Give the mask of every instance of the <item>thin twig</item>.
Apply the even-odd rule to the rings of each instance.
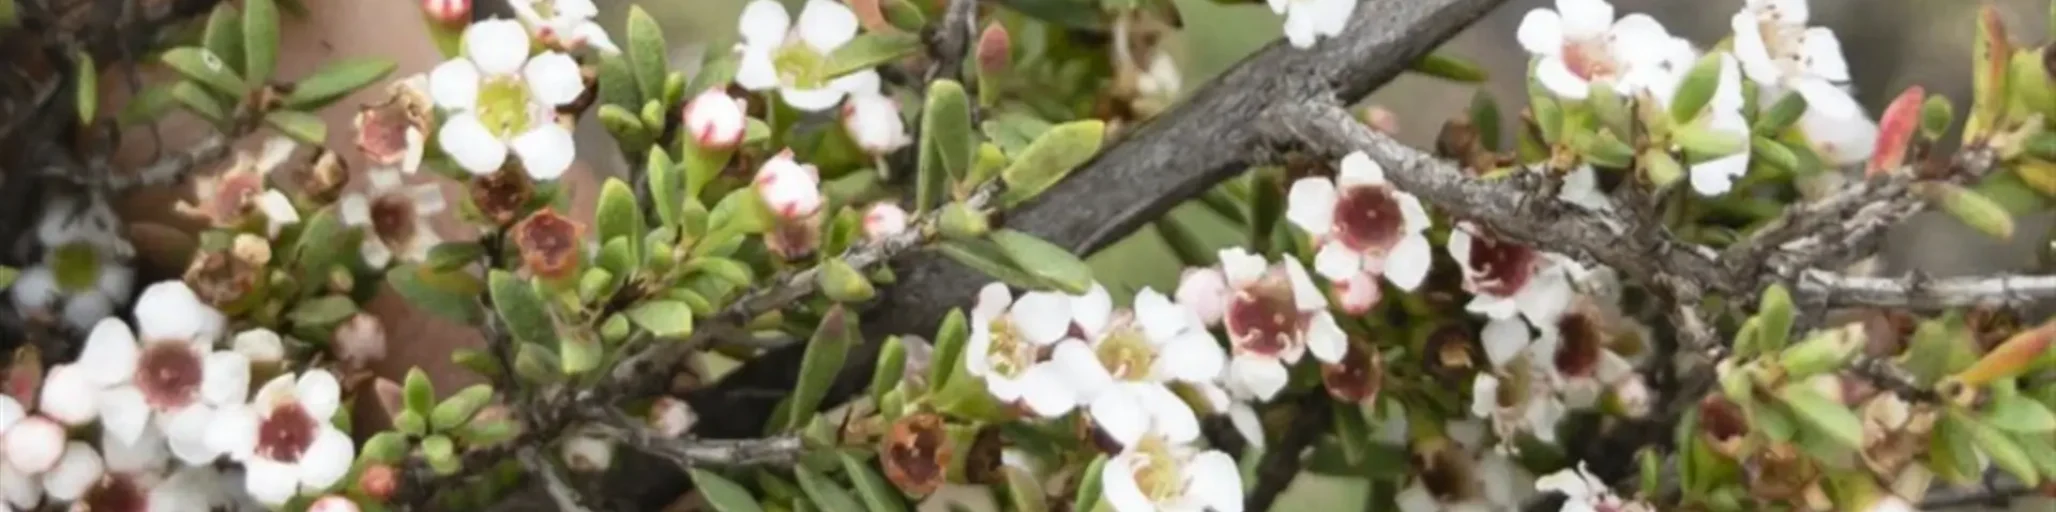
[[[1821,296],[1831,306],[1878,306],[1930,310],[1946,308],[1986,305],[2017,305],[2056,299],[2056,276],[1981,276],[1957,278],[1930,278],[1919,275],[1891,278],[1847,276],[1821,270],[1810,270],[1803,273],[1796,288],[1798,293]]]
[[[1270,510],[1278,497],[1301,472],[1304,452],[1331,425],[1332,401],[1325,393],[1314,392],[1298,400],[1296,413],[1289,428],[1274,445],[1267,446],[1257,467],[1256,480],[1244,500],[1244,510],[1259,511]]]
[[[150,164],[129,173],[110,173],[107,186],[110,190],[120,191],[143,187],[166,185],[179,182],[196,170],[218,162],[229,154],[228,136],[217,133],[195,142],[192,146],[165,156]]]
[[[540,453],[539,449],[531,446],[521,450],[519,456],[523,464],[533,472],[541,475],[546,486],[546,490],[560,512],[591,512],[580,492],[569,483],[561,466]]]
[[[971,52],[971,46],[976,40],[976,23],[977,0],[950,0],[940,23],[934,26],[928,34],[928,53],[933,60],[932,65],[924,75],[924,82],[933,82],[939,79],[949,79],[961,81],[964,62]]]
[[[789,465],[797,461],[804,444],[797,436],[787,435],[753,439],[683,439],[664,436],[624,415],[614,414],[608,420],[591,425],[596,431],[640,451],[666,459],[683,468],[690,468],[705,464],[728,466]]]

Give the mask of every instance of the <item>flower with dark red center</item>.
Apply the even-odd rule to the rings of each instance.
[[[107,434],[124,443],[136,443],[154,423],[164,431],[174,452],[189,463],[198,464],[213,460],[220,452],[207,449],[204,442],[211,419],[220,408],[240,404],[245,399],[250,376],[250,361],[239,352],[214,350],[226,321],[220,313],[204,305],[183,282],[169,281],[149,286],[137,303],[138,329],[134,332],[118,319],[104,319],[91,333],[77,362],[66,367],[79,369],[83,385],[98,391],[87,393],[73,389],[72,377],[53,377],[46,386],[52,393],[85,395],[83,399],[59,399],[46,393],[44,404],[66,403],[91,409],[86,420],[96,415]]]
[[[1381,166],[1362,152],[1354,152],[1341,160],[1339,173],[1334,180],[1316,177],[1303,178],[1295,181],[1289,193],[1287,218],[1314,237],[1319,249],[1314,261],[1315,271],[1332,280],[1353,280],[1353,285],[1370,283],[1372,276],[1382,275],[1396,286],[1409,291],[1417,288],[1425,278],[1433,260],[1432,251],[1424,232],[1432,223],[1417,197],[1396,188],[1386,180]]]
[[[186,215],[205,220],[216,228],[240,228],[260,213],[266,220],[267,232],[274,235],[284,226],[300,221],[298,212],[284,194],[266,187],[264,178],[292,155],[298,144],[291,139],[281,136],[267,140],[261,153],[254,156],[246,153],[237,153],[230,167],[217,175],[195,178],[193,186],[196,202],[179,202],[175,209]]]
[[[1267,400],[1281,390],[1288,379],[1287,366],[1296,363],[1309,350],[1322,362],[1338,362],[1346,347],[1346,337],[1327,309],[1327,300],[1297,261],[1289,258],[1274,265],[1238,247],[1220,251],[1221,266],[1226,288],[1232,293],[1223,316],[1233,349],[1227,372],[1228,383],[1251,397]]]
[[[518,219],[528,211],[528,205],[534,196],[534,183],[525,173],[513,172],[499,172],[472,177],[469,189],[473,204],[477,206],[479,211],[496,225],[503,226],[511,223]]]
[[[1463,266],[1464,288],[1474,294],[1473,300],[1466,306],[1469,311],[1484,314],[1493,319],[1511,318],[1518,314],[1525,316],[1531,323],[1542,325],[1553,321],[1569,304],[1572,293],[1568,273],[1576,269],[1568,268],[1575,264],[1560,256],[1537,251],[1529,247],[1507,242],[1486,233],[1482,227],[1469,222],[1461,222],[1451,233],[1447,245],[1449,254]]]
[[[1631,94],[1647,88],[1675,85],[1661,80],[1666,76],[1681,73],[1666,66],[1660,52],[1652,49],[1687,43],[1669,35],[1666,29],[1652,17],[1644,14],[1634,14],[1615,20],[1613,6],[1603,0],[1558,0],[1554,9],[1538,8],[1528,12],[1518,29],[1517,39],[1528,52],[1541,58],[1535,72],[1538,81],[1551,92],[1566,99],[1581,100],[1587,97],[1594,83],[1608,84],[1622,94]]]
[[[887,478],[904,493],[914,496],[923,496],[933,492],[944,483],[947,468],[954,454],[942,417],[931,413],[917,413],[901,418],[895,422],[885,439],[880,458]]]
[[[352,122],[357,130],[355,146],[367,160],[378,166],[397,166],[410,175],[418,170],[426,148],[426,136],[431,128],[433,116],[433,101],[427,93],[427,76],[418,74],[395,82],[387,88],[388,97],[381,102],[362,106]],[[468,21],[469,0],[425,0],[431,4],[459,4],[464,11],[463,17]]]
[[[1614,329],[1594,306],[1581,302],[1579,306],[1558,318],[1556,322],[1541,329],[1541,336],[1535,346],[1552,350],[1549,360],[1552,372],[1561,381],[1560,386],[1566,403],[1573,407],[1581,408],[1593,406],[1606,390],[1624,379],[1633,377],[1633,364],[1612,350]]]
[[[1322,364],[1323,383],[1330,395],[1336,399],[1348,403],[1368,404],[1374,403],[1381,388],[1384,375],[1384,366],[1382,354],[1368,346],[1353,343],[1339,363]]]
[[[513,228],[513,240],[519,250],[525,268],[536,275],[548,279],[568,278],[577,269],[583,249],[582,238],[583,226],[556,213],[554,209],[545,208],[533,214]]]
[[[339,407],[340,385],[333,375],[323,369],[306,371],[296,379],[291,374],[278,376],[263,386],[247,405],[227,409],[217,416],[207,443],[227,453],[246,468],[245,488],[260,502],[275,506],[290,499],[301,489],[326,489],[343,477],[354,459],[354,444],[350,437],[336,428],[330,420]]]
[[[365,263],[375,268],[383,268],[397,258],[402,261],[420,261],[426,258],[428,251],[442,240],[430,223],[431,216],[447,209],[441,187],[433,183],[404,185],[404,179],[398,171],[389,168],[372,170],[366,175],[370,182],[367,192],[344,196],[339,204],[341,218],[346,226],[363,228],[365,232],[359,249]]]

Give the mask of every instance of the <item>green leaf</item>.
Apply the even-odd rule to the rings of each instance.
[[[1789,291],[1779,282],[1765,289],[1758,308],[1759,329],[1757,333],[1758,351],[1762,353],[1772,353],[1782,351],[1788,342],[1790,331],[1795,321],[1795,306]]]
[[[277,110],[267,114],[265,118],[266,124],[280,132],[304,143],[317,145],[324,144],[327,138],[327,125],[321,118],[313,114],[291,110]]]
[[[421,440],[421,451],[433,471],[440,475],[450,475],[462,470],[463,460],[457,455],[455,445],[452,439],[443,435],[434,435]]]
[[[435,406],[430,413],[430,425],[433,430],[439,432],[455,429],[468,423],[475,414],[491,402],[494,392],[491,386],[486,384],[475,384],[459,391]]]
[[[939,80],[929,85],[926,105],[923,110],[920,125],[920,150],[917,166],[918,187],[914,213],[924,212],[943,201],[941,195],[947,184],[962,180],[969,170],[977,144],[971,124],[970,102],[961,84],[948,80]]]
[[[1785,95],[1774,103],[1757,118],[1752,128],[1754,135],[1766,137],[1774,137],[1783,132],[1795,123],[1805,112],[1809,107],[1803,95],[1792,93]]]
[[[940,388],[950,379],[955,369],[961,366],[958,362],[962,357],[968,341],[970,332],[966,315],[961,308],[952,308],[939,325],[934,340],[934,345],[930,359],[927,383],[933,388]]]
[[[1693,162],[1732,155],[1747,150],[1747,145],[1751,140],[1743,133],[1714,128],[1707,123],[1695,123],[1676,127],[1672,133],[1672,141],[1685,150]]]
[[[215,92],[230,97],[240,97],[249,91],[245,81],[217,55],[207,49],[196,47],[180,47],[165,52],[161,57],[162,61],[182,76],[206,86]]]
[[[1092,284],[1091,268],[1080,258],[1063,248],[1029,234],[1002,228],[989,236],[1014,264],[1053,287],[1071,294],[1082,294],[1088,292]]]
[[[201,85],[191,80],[177,82],[170,90],[171,97],[184,106],[193,114],[218,125],[225,122],[228,115],[227,108]]]
[[[2056,431],[2056,414],[2043,404],[2031,398],[2018,394],[1995,395],[1986,406],[1981,418],[1982,422],[2004,431],[2023,433],[2045,433]]]
[[[639,108],[645,101],[636,82],[635,70],[629,60],[629,56],[625,54],[600,57],[597,69],[596,82],[598,89],[598,99],[602,106],[609,105],[625,108]]]
[[[684,270],[687,275],[700,274],[707,274],[726,282],[739,285],[748,285],[754,282],[754,274],[746,264],[732,259],[717,257],[702,257],[691,260],[684,266]]]
[[[849,491],[805,464],[794,466],[794,472],[799,485],[809,498],[824,511],[856,511],[865,509]]]
[[[234,71],[239,72],[244,68],[244,31],[242,27],[242,16],[232,4],[224,1],[211,12],[202,35],[202,46],[212,52]]]
[[[4,289],[10,287],[18,278],[20,274],[19,270],[15,268],[6,266],[0,266],[0,289]]]
[[[681,339],[689,335],[693,329],[693,309],[683,302],[667,300],[657,300],[640,303],[625,312],[631,321],[658,338],[667,339]]]
[[[1486,90],[1481,88],[1474,94],[1469,110],[1469,119],[1474,130],[1477,134],[1481,145],[1487,150],[1496,151],[1501,150],[1501,111],[1493,96]]]
[[[785,430],[799,430],[812,420],[820,403],[836,379],[849,350],[862,342],[855,317],[839,305],[831,307],[823,317],[803,356],[798,380],[789,399]]]
[[[386,271],[386,279],[393,289],[413,306],[450,321],[462,324],[472,324],[480,318],[480,310],[476,297],[477,293],[483,288],[476,277],[459,272],[437,272],[432,269],[411,264],[406,264]]]
[[[703,469],[693,468],[688,471],[695,486],[713,509],[719,512],[763,512],[757,501],[746,488],[733,481]]]
[[[491,300],[510,334],[517,340],[546,345],[554,344],[558,338],[554,323],[546,309],[544,300],[528,281],[503,270],[493,269],[488,276],[488,286]]]
[[[1048,288],[1049,286],[1040,279],[1015,265],[998,245],[986,240],[964,239],[945,239],[936,247],[944,256],[956,262],[1011,286],[1034,289]]]
[[[673,71],[666,74],[661,91],[662,95],[661,100],[666,109],[681,109],[687,84],[687,80],[682,72]]]
[[[404,410],[394,417],[395,428],[400,432],[410,436],[419,437],[427,434],[427,421],[424,414],[411,410]]]
[[[283,107],[298,110],[313,110],[321,108],[387,76],[396,68],[396,61],[380,58],[351,58],[332,61],[320,70],[296,83],[291,92],[282,101]]]
[[[828,258],[820,264],[816,275],[817,283],[825,296],[837,302],[848,303],[868,301],[875,296],[876,291],[870,280],[846,261],[839,258]]]
[[[875,404],[883,404],[883,396],[897,386],[903,381],[907,356],[905,342],[900,336],[887,336],[879,352],[878,361],[867,389]]]
[[[1669,109],[1671,117],[1678,124],[1687,124],[1697,118],[1714,96],[1719,84],[1723,59],[1727,57],[1725,53],[1713,52],[1700,58],[1693,66],[1677,88]]]
[[[514,373],[525,381],[533,383],[549,383],[561,380],[561,360],[553,350],[542,344],[528,343],[521,343],[516,350],[514,365]]]
[[[863,502],[864,507],[851,510],[865,510],[871,512],[906,512],[906,507],[899,491],[886,480],[866,461],[847,451],[842,451],[838,453],[843,468]]]
[[[1013,512],[1049,512],[1046,493],[1037,478],[1018,466],[1002,464],[1001,469],[1004,475]]]
[[[1930,465],[1944,480],[1961,483],[1973,482],[1982,472],[1982,464],[1976,452],[1973,430],[1975,429],[1974,420],[1967,415],[1953,412],[1942,416],[1928,446]]]
[[[453,350],[450,357],[452,362],[490,380],[496,379],[505,374],[507,370],[502,367],[496,359],[485,351],[474,348],[458,348]]]
[[[1981,452],[1987,455],[1994,465],[2013,475],[2029,487],[2039,485],[2041,475],[2036,469],[2036,464],[2020,446],[2002,430],[1994,426],[1973,420],[1969,420],[1971,438]]]
[[[623,148],[639,148],[647,146],[652,142],[654,136],[649,128],[644,126],[638,114],[627,107],[610,103],[599,105],[598,116],[604,128],[612,135]]]
[[[1479,83],[1489,79],[1486,71],[1479,65],[1461,58],[1441,53],[1430,53],[1411,65],[1410,71],[1462,83]]]
[[[154,122],[178,102],[172,93],[175,85],[170,83],[160,83],[147,86],[128,101],[116,115],[117,123],[122,126],[135,126]]]
[[[380,431],[365,442],[359,454],[359,461],[374,463],[390,463],[397,462],[403,459],[410,448],[408,439],[406,435],[397,431]]]
[[[605,183],[599,196],[595,214],[596,232],[602,243],[618,238],[627,238],[629,242],[631,261],[640,261],[642,252],[641,244],[645,229],[642,216],[633,191],[627,183],[615,178],[609,178]]]
[[[1954,109],[1952,101],[1946,95],[1935,95],[1928,98],[1922,106],[1920,126],[1923,137],[1932,140],[1939,139],[1950,127],[1954,121]],[[2043,94],[2048,94],[2049,88],[2046,86],[2038,88]]]
[[[431,248],[424,262],[428,267],[440,270],[455,270],[476,262],[485,252],[485,247],[477,242],[459,241],[443,242]]]
[[[425,415],[429,414],[435,406],[435,392],[433,383],[425,371],[418,367],[413,367],[405,377],[402,392],[403,403],[406,411],[410,411]]]
[[[1108,459],[1108,455],[1102,454],[1097,456],[1087,465],[1082,473],[1071,510],[1076,511],[1090,511],[1101,501],[1102,491],[1102,474]]]
[[[708,222],[710,230],[725,231],[741,234],[762,233],[772,225],[772,214],[759,195],[751,187],[744,187],[729,193],[709,211]]]
[[[348,296],[331,295],[299,302],[286,316],[287,320],[297,326],[331,327],[359,312],[357,306]]]
[[[682,211],[687,193],[683,169],[672,161],[668,153],[661,147],[652,147],[645,168],[651,200],[661,222],[668,226],[678,226],[682,221]]]
[[[827,76],[833,78],[872,68],[912,55],[923,47],[918,33],[902,32],[864,32],[837,49],[828,56]]]
[[[558,349],[560,360],[560,370],[566,375],[577,375],[586,373],[597,368],[605,357],[604,347],[591,331],[573,331],[560,338]]]
[[[90,53],[79,51],[76,55],[77,61],[77,84],[75,88],[76,108],[79,119],[86,122],[91,122],[97,118],[99,102],[98,68]]]
[[[247,78],[254,82],[262,83],[270,79],[275,72],[280,41],[278,9],[273,0],[245,0],[244,5],[244,13],[242,25],[244,40],[245,62],[243,69]]]
[[[1020,112],[1004,111],[993,115],[982,122],[980,126],[982,132],[1007,155],[1017,155],[1054,125],[1031,114]]]
[[[2014,218],[2001,205],[1986,196],[1952,183],[1938,182],[1928,184],[1926,191],[1932,201],[1938,202],[1942,210],[1965,224],[1989,236],[2003,240],[2010,239],[2015,230]]]
[[[663,89],[666,73],[666,44],[660,25],[639,5],[631,5],[626,22],[626,45],[624,54],[628,57],[641,98],[648,100],[661,100],[664,93]]]
[[[2045,478],[2056,477],[2056,438],[2043,434],[2014,433],[2010,436],[2033,464],[2037,473]]]
[[[1862,440],[1862,424],[1855,414],[1842,404],[1824,396],[1806,384],[1791,384],[1780,390],[1777,396],[1805,426],[1848,449],[1860,449]]]
[[[1009,206],[1015,205],[1034,197],[1057,183],[1078,166],[1091,159],[1099,151],[1105,134],[1105,123],[1096,119],[1066,123],[1053,127],[1022,151],[1001,175],[1008,188],[1000,199],[1003,204]]]

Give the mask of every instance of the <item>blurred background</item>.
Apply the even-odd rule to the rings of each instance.
[[[1967,104],[1973,18],[1982,0],[1812,0],[1812,23],[1832,28],[1839,37],[1852,70],[1857,97],[1874,113],[1902,89],[1916,84],[1954,99],[1960,108]],[[1952,219],[1931,213],[1914,219],[1891,234],[1885,268],[1892,272],[1916,269],[1938,275],[2037,270],[2049,242],[2050,215],[2023,219],[2013,241],[1998,241],[1965,229]],[[1178,0],[1185,29],[1164,44],[1182,69],[1185,90],[1193,90],[1263,45],[1280,37],[1279,20],[1262,2],[1225,4],[1212,0]],[[695,61],[705,50],[722,51],[734,40],[736,17],[746,0],[600,0],[603,22],[618,28],[630,4],[642,4],[667,30],[666,39],[679,45],[672,55]],[[1365,100],[1397,114],[1400,140],[1427,148],[1443,121],[1463,112],[1477,89],[1472,86],[1407,75]],[[1444,50],[1502,74],[1523,69],[1528,58],[1513,40],[1516,29],[1527,10],[1553,5],[1551,0],[1513,0],[1450,42]],[[1168,290],[1175,282],[1178,269],[1157,258],[1170,250],[1160,229],[1146,229],[1093,258],[1116,297],[1146,285]],[[1614,0],[1618,13],[1650,13],[1677,34],[1706,47],[1729,35],[1729,20],[1743,0]],[[1347,510],[1365,501],[1366,488],[1357,480],[1301,478],[1277,509]],[[2046,41],[2049,0],[1990,0],[2003,12],[2012,40],[2027,45]],[[1516,76],[1498,76],[1484,85],[1510,113],[1524,93]],[[582,135],[582,143],[594,148],[612,148],[604,133],[595,128]],[[2056,504],[2046,500],[2017,500],[2014,510],[2056,510]],[[1213,214],[1190,206],[1177,212],[1186,218]],[[783,0],[796,11],[803,0]],[[580,151],[586,155],[609,154],[614,151]]]

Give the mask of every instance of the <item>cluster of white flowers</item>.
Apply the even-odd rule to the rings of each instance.
[[[1741,79],[1745,76],[1760,85],[1760,105],[1770,105],[1786,94],[1801,94],[1810,106],[1798,126],[1825,161],[1843,166],[1867,158],[1877,128],[1844,87],[1850,76],[1838,42],[1830,29],[1806,26],[1806,0],[1748,0],[1733,19],[1733,50],[1717,50],[1720,68],[1711,101],[1693,122],[1744,142],[1737,153],[1690,165],[1692,188],[1704,195],[1724,195],[1748,169],[1750,130],[1745,113]],[[1689,41],[1672,35],[1652,17],[1636,13],[1616,19],[1614,7],[1604,0],[1557,0],[1554,9],[1538,8],[1528,13],[1518,29],[1517,40],[1538,59],[1534,78],[1555,95],[1568,100],[1584,100],[1595,85],[1668,105],[1702,53]]]
[[[1605,482],[1588,471],[1585,463],[1581,462],[1576,466],[1536,479],[1535,488],[1540,491],[1565,494],[1566,500],[1560,511],[1568,512],[1652,512],[1656,510],[1652,505],[1639,501],[1627,500],[1613,493]]]
[[[1107,437],[1122,447],[1102,473],[1106,499],[1119,511],[1179,510],[1241,511],[1241,478],[1232,459],[1223,452],[1198,448],[1200,429],[1195,411],[1169,387],[1174,384],[1216,389],[1227,365],[1225,353],[1196,311],[1148,288],[1135,295],[1132,309],[1115,309],[1106,289],[1096,284],[1082,296],[1038,291],[1015,296],[1006,286],[995,282],[983,288],[970,315],[971,333],[964,358],[967,374],[983,379],[989,393],[1003,401],[1022,405],[1039,416],[1054,418],[1082,409]]]
[[[42,501],[77,503],[88,509],[117,509],[115,504],[147,503],[150,510],[202,510],[218,506],[279,505],[299,494],[319,494],[338,484],[354,460],[354,443],[329,422],[340,403],[340,386],[329,372],[317,369],[278,376],[250,397],[253,361],[275,361],[283,349],[278,335],[261,329],[238,333],[231,348],[220,348],[228,322],[223,314],[202,302],[184,282],[170,281],[150,285],[141,295],[135,309],[136,329],[116,317],[96,322],[77,361],[52,366],[35,392],[32,411],[14,397],[0,397],[0,450],[8,463],[0,467],[0,492],[11,506],[28,510]],[[241,486],[214,465],[224,454],[243,465]],[[98,443],[69,439],[68,429],[98,424]]]

